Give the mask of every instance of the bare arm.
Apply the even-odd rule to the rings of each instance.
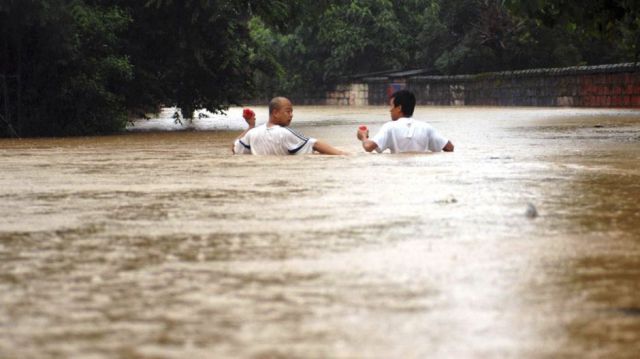
[[[450,142],[452,141],[448,141],[446,145],[442,148],[443,151],[448,152],[453,152],[454,150],[454,145]]]
[[[246,133],[255,127],[255,120],[256,122],[255,114],[252,114],[252,116],[248,118],[247,117],[243,117],[247,123],[248,124],[248,128],[235,138],[231,145],[231,149],[233,154],[235,154],[235,141],[245,136]]]
[[[368,129],[366,130],[362,130],[358,129],[357,136],[360,141],[362,141],[362,145],[366,152],[371,152],[377,148],[378,146],[376,143],[368,139]]]
[[[322,154],[333,155],[346,155],[347,153],[340,150],[324,142],[317,140],[313,147],[313,149],[316,151]]]

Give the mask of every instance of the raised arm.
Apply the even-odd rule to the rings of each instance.
[[[240,134],[240,135],[235,138],[231,145],[231,147],[232,153],[236,154],[235,148],[236,144],[236,140],[237,141],[246,135],[246,133],[255,127],[255,120],[256,122],[255,114],[253,111],[249,110],[245,110],[243,113],[243,117],[246,122],[247,122],[248,126],[249,127]]]
[[[371,152],[377,148],[378,146],[376,143],[368,139],[369,135],[368,129],[365,128],[363,129],[358,128],[357,137],[361,142],[362,140],[362,145],[365,151],[370,152]]]

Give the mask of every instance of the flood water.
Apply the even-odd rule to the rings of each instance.
[[[198,119],[179,132],[166,111],[161,118],[140,122],[124,135],[88,138],[0,140],[0,358],[534,358],[593,357],[638,358],[640,344],[640,111],[567,109],[418,107],[414,118],[429,121],[456,145],[455,153],[390,155],[363,153],[355,136],[357,124],[366,123],[373,134],[388,118],[387,107],[295,107],[292,127],[353,154],[349,156],[231,157],[230,144],[242,127],[241,109],[231,109],[228,115]],[[256,108],[259,123],[266,121],[266,108]]]

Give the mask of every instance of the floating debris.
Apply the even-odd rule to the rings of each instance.
[[[618,308],[617,311],[625,315],[630,316],[640,316],[640,308],[638,307],[628,307],[624,308]]]
[[[442,199],[435,201],[435,203],[442,204],[453,204],[458,202],[458,201],[455,197],[451,196],[450,197]]]
[[[527,206],[526,212],[525,213],[526,217],[531,218],[535,218],[539,216],[538,212],[536,208],[532,203],[528,203]]]

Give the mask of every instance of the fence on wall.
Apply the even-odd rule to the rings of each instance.
[[[414,91],[419,105],[487,106],[600,107],[623,108],[640,108],[640,63],[623,63],[608,65],[538,69],[452,76],[397,76],[390,74],[383,76],[363,77],[354,82],[339,84],[334,90],[327,93],[326,103],[330,105],[387,105],[389,95],[398,89],[405,88]]]

